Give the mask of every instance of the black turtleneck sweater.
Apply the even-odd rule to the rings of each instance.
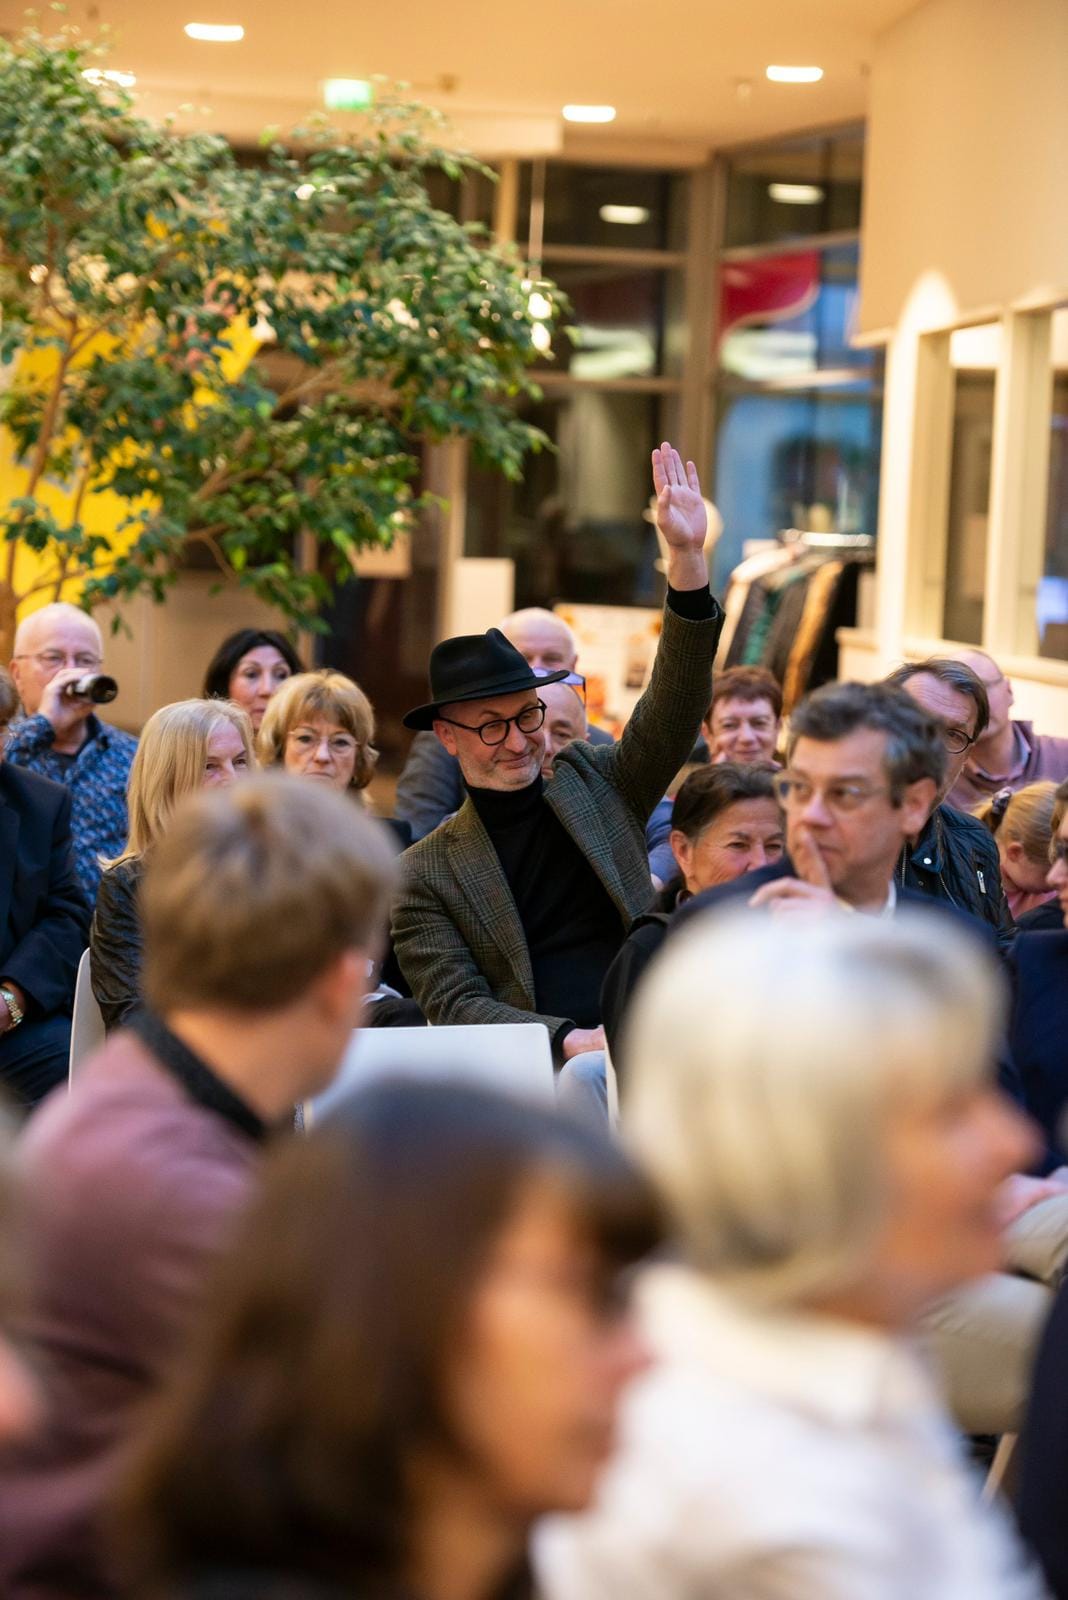
[[[537,1011],[569,1019],[568,1027],[595,1028],[600,1022],[600,988],[608,967],[620,947],[626,930],[621,916],[588,861],[544,799],[541,775],[532,784],[518,792],[473,788],[467,791],[496,851],[519,912],[531,958]]]

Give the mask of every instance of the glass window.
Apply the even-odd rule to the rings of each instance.
[[[553,345],[555,367],[578,379],[602,381],[662,375],[679,376],[684,350],[682,341],[669,337],[670,325],[680,319],[683,290],[683,273],[642,270],[605,264],[553,263],[550,259],[545,270],[558,283],[571,302],[570,332],[559,332]]]
[[[1053,373],[1050,451],[1043,570],[1038,583],[1036,616],[1040,655],[1068,661],[1068,307],[1054,311],[1052,322],[1052,351]]]
[[[470,556],[510,557],[516,564],[516,606],[551,605],[559,600],[630,605],[658,604],[663,593],[654,528],[643,516],[651,497],[650,451],[661,438],[668,437],[677,422],[675,397],[575,389],[523,407],[523,416],[548,434],[557,449],[528,457],[521,482],[511,483],[500,474],[473,469],[469,472],[465,553]]]
[[[1001,353],[1001,325],[993,323],[955,331],[950,340],[950,359],[954,372],[953,434],[947,524],[943,635],[950,640],[978,644],[982,642],[996,373]]]
[[[859,245],[849,244],[822,250],[800,250],[722,263],[718,314],[719,364],[723,374],[752,383],[763,383],[820,371],[826,380],[836,371],[844,382],[869,377],[876,360],[873,350],[850,348],[857,316]]]
[[[786,528],[848,534],[874,534],[877,526],[881,429],[881,406],[877,400],[819,392],[756,392],[732,394],[721,395],[716,446],[715,501],[724,519],[724,532],[716,551],[714,583],[722,589],[747,540],[773,538]]]
[[[548,161],[545,167],[544,242],[548,245],[682,250],[686,248],[686,210],[688,175],[631,167],[609,168]],[[517,237],[525,243],[529,233],[533,164],[528,162],[521,165]]]
[[[734,155],[729,160],[725,244],[729,247],[762,244],[835,232],[859,230],[863,159],[863,129],[849,129],[830,137],[810,137],[766,145]]]

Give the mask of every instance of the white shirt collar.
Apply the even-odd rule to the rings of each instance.
[[[794,1309],[773,1312],[754,1308],[697,1273],[676,1265],[649,1268],[639,1282],[638,1299],[645,1331],[656,1354],[666,1361],[704,1368],[720,1380],[763,1395],[800,1412],[845,1426],[926,1419],[938,1405],[935,1390],[915,1350],[906,1338],[833,1317]]]

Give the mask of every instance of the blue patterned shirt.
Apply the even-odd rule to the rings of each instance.
[[[101,871],[98,857],[116,857],[125,847],[128,832],[127,789],[130,769],[137,746],[136,738],[99,720],[94,714],[87,719],[88,737],[74,758],[61,756],[53,748],[55,730],[43,714],[18,719],[10,725],[3,751],[6,760],[68,787],[71,792],[71,830],[77,876],[90,902],[94,904]]]

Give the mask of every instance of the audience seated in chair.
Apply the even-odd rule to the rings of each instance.
[[[195,1347],[148,1416],[122,1499],[121,1526],[132,1590],[188,1600],[208,1593],[236,1600],[309,1600],[320,1595],[482,1600],[527,1593],[526,1538],[532,1520],[548,1511],[585,1508],[612,1444],[618,1395],[644,1359],[628,1319],[620,1275],[659,1241],[659,1213],[653,1197],[617,1146],[549,1111],[464,1085],[379,1083],[352,1096],[326,1128],[278,1158],[214,1288]]]
[[[650,889],[644,832],[649,813],[690,751],[708,698],[721,614],[710,594],[704,556],[705,511],[694,470],[667,445],[653,453],[661,529],[670,549],[668,596],[653,674],[618,745],[598,748],[576,741],[556,756],[553,780],[544,785],[543,687],[569,676],[565,669],[541,679],[498,630],[446,641],[432,652],[429,701],[404,718],[409,728],[430,729],[460,764],[469,796],[456,816],[405,852],[403,884],[394,907],[392,931],[398,962],[421,1008],[432,1024],[541,1021],[550,1030],[563,1100],[585,1114],[608,1115],[599,988],[633,918],[648,904]]]
[[[109,1031],[125,1023],[141,1003],[142,934],[138,899],[141,881],[153,848],[165,830],[176,806],[184,796],[202,788],[224,787],[254,768],[251,727],[246,713],[227,701],[186,700],[161,708],[146,722],[131,773],[129,796],[130,833],[119,857],[104,866],[90,937],[91,985]]]
[[[1004,950],[1010,944],[1015,931],[1003,891],[997,847],[980,821],[945,802],[968,760],[968,752],[981,737],[989,721],[989,702],[983,682],[967,665],[949,658],[931,658],[899,667],[885,680],[902,689],[938,722],[947,754],[947,768],[940,793],[921,829],[910,839],[895,876],[901,885],[968,911],[991,926]]]
[[[21,1146],[20,1199],[26,1217],[30,1283],[14,1327],[43,1385],[44,1420],[26,1440],[0,1455],[0,1591],[6,1600],[98,1600],[117,1591],[102,1559],[105,1505],[133,1415],[172,1363],[203,1292],[204,1276],[255,1185],[266,1145],[293,1128],[294,1106],[330,1084],[359,1015],[369,959],[378,947],[394,874],[391,850],[358,808],[316,786],[259,776],[225,791],[186,796],[152,850],[141,888],[146,1008],[89,1060],[71,1086],[35,1116]]]
[[[1058,928],[1063,926],[1055,891],[1048,884],[1052,838],[1068,795],[1068,783],[1057,786],[1051,782],[1039,782],[1014,792],[1006,789],[976,809],[975,814],[989,829],[997,843],[1002,878],[1009,910],[1017,929]]]
[[[981,682],[988,701],[989,715],[985,727],[969,748],[965,762],[947,796],[949,804],[967,812],[1007,787],[1012,793],[1043,779],[1059,783],[1068,779],[1068,738],[1037,734],[1031,722],[1014,719],[1010,714],[1014,699],[1012,683],[994,659],[981,650],[969,648],[958,651],[954,659],[969,668]]]
[[[624,1014],[635,985],[663,942],[673,911],[691,897],[782,860],[785,844],[783,815],[773,788],[771,768],[722,763],[698,768],[685,779],[674,801],[669,842],[674,870],[650,909],[636,918],[624,943],[608,970],[601,991],[602,1017],[609,1049],[618,1071],[622,1056],[620,1031]]]
[[[1002,982],[993,958],[959,925],[911,910],[890,921],[834,911],[771,920],[737,911],[696,921],[664,950],[636,1001],[625,1131],[668,1197],[675,1224],[676,1259],[645,1270],[636,1291],[654,1361],[625,1397],[621,1445],[589,1514],[550,1520],[538,1541],[539,1592],[548,1600],[660,1600],[709,1594],[737,1600],[1040,1600],[1043,1590],[1001,1513],[986,1505],[912,1338],[918,1316],[936,1296],[996,1266],[1000,1258],[999,1185],[1034,1152],[1029,1125],[992,1084],[989,1065],[997,1033]]]
[[[419,840],[458,811],[466,796],[460,767],[454,755],[443,746],[431,730],[416,732],[397,786],[397,809],[399,817],[409,823],[413,840]],[[543,675],[563,671],[576,677],[577,647],[573,632],[562,618],[538,606],[514,612],[500,621],[499,630],[536,673]],[[593,745],[612,744],[612,735],[592,724],[585,736]]]
[[[79,961],[88,939],[90,911],[75,869],[71,836],[71,790],[14,765],[0,755],[0,1085],[23,1107],[33,1106],[67,1076],[70,1036],[70,1016]],[[12,679],[0,668],[0,743],[18,704]]]
[[[300,660],[288,639],[276,630],[245,628],[230,635],[220,644],[206,671],[203,692],[204,698],[230,700],[248,714],[254,731],[258,733],[267,707],[272,697],[288,678],[303,671]]]
[[[113,856],[122,848],[127,832],[126,789],[137,740],[99,718],[93,700],[64,692],[80,679],[99,673],[103,663],[103,639],[97,622],[80,608],[62,601],[44,606],[25,617],[16,631],[11,670],[25,714],[9,728],[5,760],[68,787],[71,800],[71,828],[75,866],[84,893],[92,905],[100,874],[100,858]]]

